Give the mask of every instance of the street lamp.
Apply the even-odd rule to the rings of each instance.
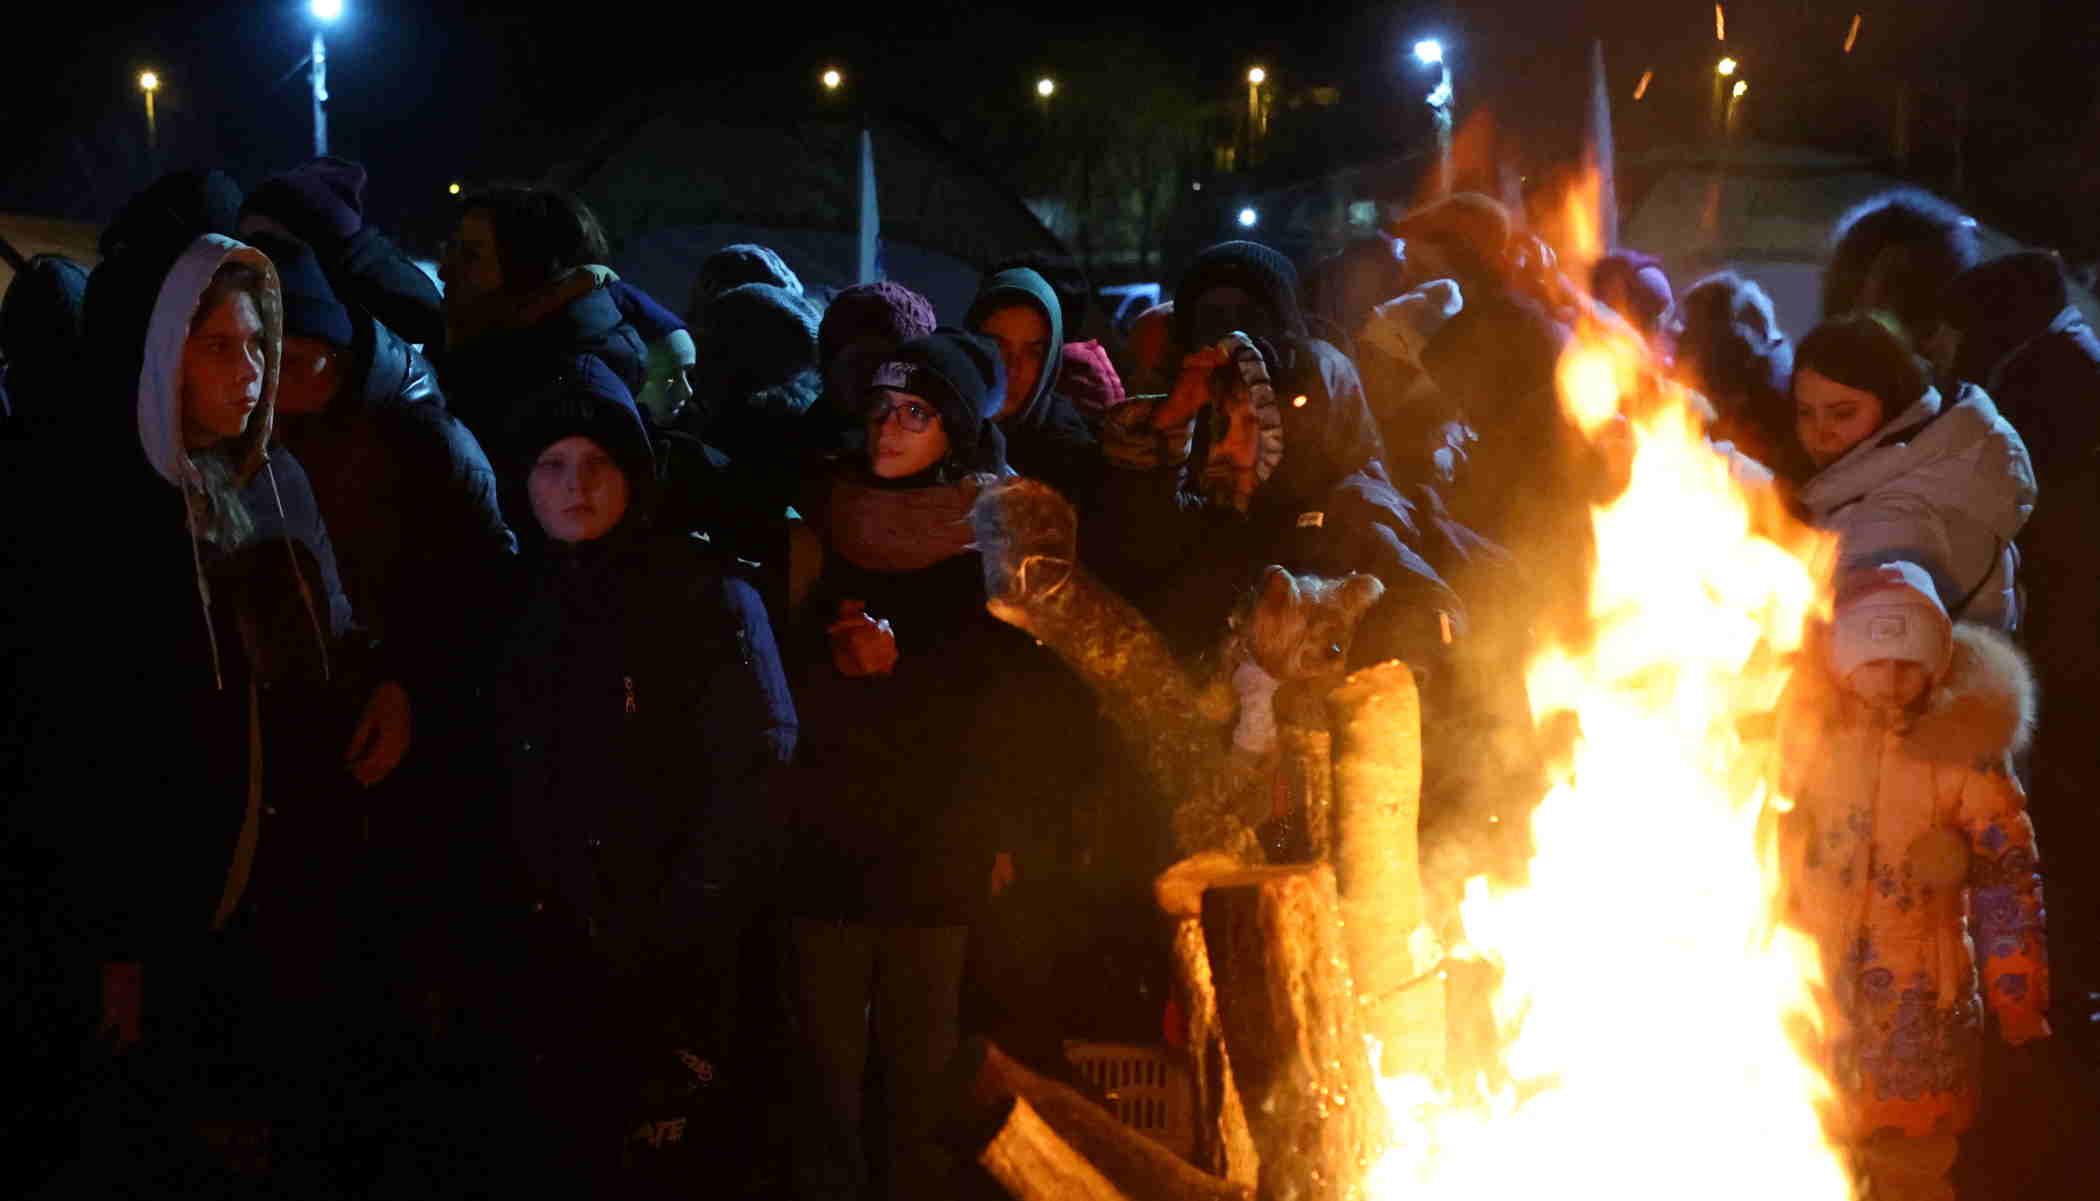
[[[1238,223],[1241,227],[1251,229],[1258,223],[1259,215],[1253,207],[1246,207],[1241,209],[1237,216]]]
[[[1038,80],[1035,86],[1035,90],[1038,97],[1047,100],[1053,96],[1057,86],[1054,80],[1048,77],[1043,77]]]
[[[310,76],[312,94],[315,156],[325,156],[329,152],[325,106],[328,96],[326,81],[326,51],[322,29],[341,18],[343,11],[343,0],[310,0],[309,11],[315,22],[311,45]]]
[[[835,92],[843,85],[844,78],[841,72],[835,68],[828,68],[820,75],[820,80],[826,91]]]
[[[1737,62],[1731,57],[1723,57],[1718,62],[1716,68],[1718,74],[1725,77],[1734,75],[1738,66]]]
[[[155,93],[159,90],[160,82],[156,72],[148,70],[141,73],[138,78],[138,85],[144,96],[145,109],[148,132],[149,153],[157,151],[157,125],[155,107]]]
[[[460,195],[462,191],[462,184],[456,181],[449,184],[447,188],[448,194],[454,196]]]
[[[1738,80],[1733,86],[1731,93],[1732,97],[1739,100],[1747,91],[1747,82]]]
[[[1259,66],[1255,66],[1248,71],[1247,80],[1250,85],[1258,87],[1266,82],[1267,76],[1265,69]]]
[[[1454,85],[1451,71],[1440,39],[1426,38],[1417,41],[1413,47],[1413,55],[1419,67],[1436,69],[1438,82],[1424,98],[1434,116],[1438,150],[1435,190],[1438,196],[1449,194],[1452,183],[1452,150]]]

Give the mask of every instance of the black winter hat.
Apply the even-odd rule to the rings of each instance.
[[[201,234],[214,233],[235,237],[243,198],[239,185],[228,174],[215,168],[182,170],[165,175],[125,203],[101,234],[98,247],[105,261],[144,247],[175,256]]]
[[[942,327],[905,343],[874,366],[865,391],[890,390],[920,396],[935,406],[950,443],[949,464],[962,471],[1000,474],[1007,470],[1003,439],[992,420],[1004,404],[1005,371],[997,343],[988,337],[952,327]]]
[[[592,355],[578,355],[564,362],[558,372],[542,387],[529,395],[513,413],[506,429],[506,445],[522,476],[546,447],[569,436],[586,436],[600,445],[626,475],[630,491],[639,496],[654,487],[655,458],[648,432],[629,389],[602,360]]]
[[[1272,248],[1250,241],[1238,240],[1216,244],[1200,252],[1185,271],[1174,293],[1176,335],[1182,347],[1192,349],[1197,311],[1195,299],[1214,287],[1229,286],[1243,289],[1269,307],[1284,332],[1303,337],[1307,332],[1299,301],[1299,278],[1295,267],[1287,257]]]
[[[1989,361],[1974,364],[1985,373],[2005,354],[2046,330],[2059,313],[2071,303],[2067,280],[2060,259],[2045,251],[2025,251],[2005,255],[1970,268],[1950,282],[1942,295],[1942,318],[1962,334],[1967,352],[1970,343],[1989,354]],[[1984,375],[1971,375],[1981,383]]]
[[[256,232],[246,240],[269,256],[278,271],[282,297],[285,333],[319,339],[345,350],[353,346],[354,336],[351,314],[336,296],[312,249],[300,240],[268,232]]]
[[[263,181],[248,198],[241,212],[270,219],[301,240],[313,245],[336,245],[363,229],[362,199],[367,177],[363,165],[326,155]]]

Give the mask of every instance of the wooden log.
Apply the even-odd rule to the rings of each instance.
[[[1077,560],[1077,518],[1070,504],[1049,486],[1023,478],[985,487],[972,512],[972,524],[983,565],[989,613],[1039,639],[1094,688],[1113,727],[1123,736],[1161,793],[1174,805],[1173,828],[1181,854],[1221,849],[1245,860],[1259,860],[1250,825],[1243,817],[1247,796],[1260,783],[1225,753],[1223,728],[1231,703],[1197,688],[1158,632],[1134,607],[1091,575]]]
[[[1203,892],[1212,880],[1227,877],[1240,870],[1240,865],[1221,853],[1196,855],[1169,868],[1154,881],[1155,897],[1161,909],[1175,922],[1173,948],[1174,994],[1183,1015],[1182,1033],[1188,1053],[1194,1096],[1196,1136],[1195,1163],[1206,1171],[1251,1188],[1257,1184],[1259,1161],[1238,1091],[1233,1081],[1229,1056],[1224,1041],[1200,918]]]
[[[1332,867],[1325,864],[1250,869],[1212,882],[1203,895],[1202,922],[1226,1045],[1260,1159],[1260,1195],[1270,1201],[1353,1201],[1360,1196],[1363,1177],[1386,1143],[1385,1119],[1375,1089],[1347,958]]]
[[[1350,969],[1365,1010],[1365,1027],[1383,1046],[1381,1073],[1441,1076],[1445,1063],[1444,990],[1436,974],[1440,952],[1425,919],[1418,837],[1422,773],[1420,702],[1412,671],[1403,663],[1390,662],[1356,671],[1328,697],[1332,728],[1339,748],[1335,777],[1335,869]]]
[[[1006,1102],[1004,1117],[975,1159],[1015,1201],[1129,1201],[1128,1197],[1052,1129],[1022,1097],[1013,1097]]]
[[[1279,727],[1279,737],[1290,794],[1304,809],[1304,818],[1309,838],[1309,861],[1332,861],[1334,850],[1334,780],[1332,768],[1332,735],[1324,726],[1284,724]]]
[[[1076,1090],[1038,1074],[1009,1058],[988,1040],[977,1039],[964,1049],[968,1099],[979,1108],[991,1108],[1013,1098],[1025,1099],[1048,1126],[1133,1201],[1251,1201],[1253,1190],[1205,1173],[1146,1136],[1130,1128]]]

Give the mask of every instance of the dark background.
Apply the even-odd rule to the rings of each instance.
[[[1533,161],[1568,156],[1577,142],[1588,38],[1605,39],[1621,158],[1703,134],[1718,54],[1736,56],[1751,87],[1744,135],[1890,157],[1892,112],[1906,105],[1912,134],[1904,169],[1952,192],[1998,226],[2080,257],[2099,256],[2100,122],[2093,65],[2100,60],[2100,6],[2031,0],[1767,0],[1729,5],[1726,45],[1715,41],[1712,4],[1691,0],[1593,0],[1587,3],[1430,3],[1170,4],[993,11],[968,3],[684,7],[601,4],[540,8],[434,0],[352,0],[328,36],[332,150],[370,166],[369,214],[416,244],[443,226],[448,182],[538,174],[618,137],[676,88],[700,86],[722,110],[796,119],[850,102],[926,118],[991,174],[1034,198],[1074,186],[1049,169],[1072,154],[1052,137],[1031,88],[1041,73],[1058,78],[1061,137],[1099,139],[1148,115],[1176,120],[1177,172],[1209,172],[1245,106],[1244,71],[1257,62],[1270,70],[1278,115],[1256,172],[1265,185],[1428,144],[1424,74],[1408,56],[1416,36],[1441,34],[1457,80],[1460,122],[1491,111]],[[8,18],[9,57],[0,79],[0,210],[101,221],[157,167],[222,164],[248,185],[307,156],[312,134],[303,60],[312,26],[303,2],[49,6]],[[159,155],[148,159],[137,73],[150,66],[161,74]],[[824,96],[814,78],[829,63],[848,71],[850,99]],[[1854,52],[1839,49],[1854,10],[1864,19]],[[1314,88],[1332,88],[1340,103],[1304,103]],[[1631,101],[1634,80],[1656,72],[1644,100]]]

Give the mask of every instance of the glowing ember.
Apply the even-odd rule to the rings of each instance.
[[[1854,1194],[1844,1161],[1827,1143],[1818,1117],[1828,1086],[1789,1035],[1815,1025],[1816,951],[1802,936],[1776,924],[1772,816],[1786,804],[1772,793],[1770,722],[1806,622],[1819,608],[1821,540],[1792,524],[1709,443],[1688,399],[1656,384],[1625,337],[1590,328],[1560,366],[1564,409],[1588,438],[1625,450],[1626,489],[1594,514],[1597,560],[1588,603],[1594,638],[1580,652],[1552,646],[1535,657],[1527,677],[1536,721],[1580,728],[1532,820],[1536,850],[1523,888],[1496,889],[1484,877],[1469,881],[1461,915],[1472,948],[1504,969],[1494,1007],[1508,1082],[1480,1105],[1461,1105],[1419,1077],[1384,1081],[1396,1144],[1367,1181],[1370,1197],[1532,1201],[1576,1188],[1634,1200],[1700,1197],[1843,1201]],[[1488,1065],[1453,1066],[1469,1077]]]

